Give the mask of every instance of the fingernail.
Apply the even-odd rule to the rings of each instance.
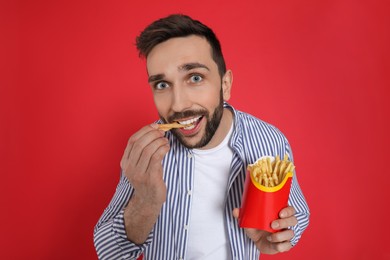
[[[266,237],[269,242],[272,242],[272,240],[271,236],[268,236]]]

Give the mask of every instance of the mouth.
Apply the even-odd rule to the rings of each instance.
[[[184,125],[189,125],[187,126],[182,129],[189,131],[187,130],[191,130],[194,129],[203,117],[204,116],[197,116],[199,117],[192,118],[187,120],[177,121],[179,124]]]

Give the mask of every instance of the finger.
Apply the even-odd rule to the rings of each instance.
[[[127,158],[129,158],[130,153],[133,146],[135,142],[136,142],[141,138],[150,132],[157,129],[157,124],[153,124],[145,126],[135,133],[129,138],[127,148],[126,146],[125,152],[127,152]],[[159,131],[161,136],[165,135],[163,131]]]
[[[150,174],[154,174],[157,172],[162,172],[162,167],[161,163],[163,158],[166,154],[169,151],[170,147],[167,140],[164,138],[166,141],[164,142],[159,146],[158,147],[152,155],[151,155],[149,163],[147,167],[147,172]]]
[[[157,125],[155,124],[151,124],[153,125],[149,125],[145,126],[131,136],[128,141],[124,152],[120,163],[122,169],[126,168],[125,167],[125,165],[129,158],[133,145],[136,141],[147,133],[157,128]]]
[[[268,235],[270,233],[268,232],[263,230],[259,230],[254,228],[245,228],[245,232],[250,239],[256,243],[257,242],[263,237]]]
[[[280,252],[285,252],[289,251],[292,247],[291,243],[288,241],[284,242],[278,243],[271,243],[272,248],[276,251],[282,253]]]
[[[293,238],[294,234],[294,231],[289,229],[288,229],[278,232],[272,234],[267,237],[267,240],[274,243],[281,242],[289,241]]]
[[[134,165],[138,165],[141,155],[144,149],[151,143],[157,139],[164,139],[160,131],[155,129],[153,129],[145,133],[135,141],[132,145],[130,152],[129,151],[128,161],[134,164]]]
[[[157,124],[150,124],[145,126],[138,131],[132,135],[131,140],[131,141],[135,142],[136,141],[140,138],[147,133],[151,131],[159,129]],[[162,135],[164,134],[163,130],[162,132],[161,130]]]
[[[280,219],[272,221],[271,225],[272,229],[277,230],[285,229],[291,227],[291,226],[295,226],[297,223],[297,218],[294,216],[292,216],[287,218],[281,219]]]
[[[161,168],[161,162],[163,157],[169,149],[168,140],[164,137],[157,137],[157,138],[153,140],[153,139],[148,143],[147,144],[147,140],[143,140],[144,144],[140,144],[139,149],[134,146],[133,152],[130,156],[130,160],[133,158],[135,158],[132,160],[137,161],[136,165],[136,172],[142,173],[146,172],[153,158],[157,159],[158,163]],[[164,152],[162,152],[158,153],[157,151],[162,147],[166,146],[165,147]],[[138,160],[137,160],[137,156],[139,156]],[[134,153],[134,157],[133,157],[133,153]],[[154,137],[149,137],[152,138]]]
[[[240,212],[239,208],[234,208],[233,211],[233,217],[237,219],[239,218],[239,212]]]
[[[283,209],[279,212],[279,217],[282,218],[286,218],[292,216],[296,214],[295,208],[291,206],[289,206]]]

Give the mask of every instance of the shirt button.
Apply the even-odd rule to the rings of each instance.
[[[191,196],[192,195],[192,191],[190,190],[188,190],[187,193],[188,196]]]
[[[187,157],[190,159],[192,159],[193,155],[190,153],[188,153]]]
[[[184,230],[188,230],[188,225],[184,225]]]

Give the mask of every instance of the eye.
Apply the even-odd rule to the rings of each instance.
[[[195,74],[197,75],[193,75],[190,77],[190,81],[193,83],[198,83],[202,81],[203,79],[204,78],[200,75]]]
[[[163,82],[159,82],[154,85],[154,88],[158,90],[162,90],[167,88],[168,86],[169,88],[169,84],[167,82],[161,81]]]

